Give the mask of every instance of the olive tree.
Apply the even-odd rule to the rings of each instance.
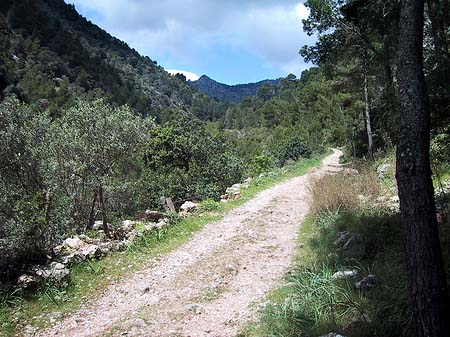
[[[98,203],[102,216],[104,232],[108,235],[107,212],[105,204],[105,195],[109,180],[115,175],[118,163],[133,155],[145,143],[147,127],[151,126],[152,120],[143,120],[137,116],[126,106],[114,108],[102,100],[98,100],[91,102],[79,101],[77,105],[67,110],[61,118],[53,123],[50,132],[49,159],[51,163],[47,178],[58,192],[63,194],[65,199],[64,204],[70,204],[70,215],[73,221],[85,223],[89,229],[93,225],[95,218],[95,208]]]

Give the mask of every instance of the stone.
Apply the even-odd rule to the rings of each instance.
[[[135,222],[131,220],[125,220],[123,221],[122,222],[122,227],[121,225],[122,230],[126,231],[125,232],[129,231],[134,228]]]
[[[223,200],[227,200],[229,196],[228,194],[224,194],[220,196],[220,199]]]
[[[241,193],[239,192],[235,192],[233,195],[233,200],[237,200],[241,197]]]
[[[164,214],[158,211],[146,210],[145,213],[145,219],[148,221],[157,221],[160,219],[164,218]]]
[[[101,240],[97,238],[93,238],[86,236],[88,235],[81,234],[77,237],[79,237],[79,239],[86,243],[91,244],[98,244],[102,241]]]
[[[358,233],[353,233],[346,231],[338,233],[338,237],[334,243],[337,248],[337,252],[346,258],[360,258],[365,255],[366,246],[362,236]]]
[[[244,182],[246,184],[250,184],[252,182],[252,178],[250,177],[249,177],[245,179]]]
[[[76,236],[72,238],[68,238],[63,241],[63,245],[69,248],[73,249],[77,249],[83,245],[83,241],[78,237]]]
[[[377,169],[378,177],[381,178],[385,178],[389,172],[389,169],[390,171],[392,164],[386,164],[388,163],[380,165]]]
[[[396,194],[394,197],[393,195],[390,199],[390,202],[395,203],[399,203],[399,198]]]
[[[78,250],[78,251],[74,253],[82,258],[82,260],[83,260],[87,258],[91,258],[98,257],[101,255],[101,251],[99,247],[99,246],[92,244],[86,244]]]
[[[56,262],[52,262],[48,268],[46,269],[38,269],[35,274],[45,279],[48,279],[57,282],[62,282],[68,279],[70,275],[70,271],[66,268],[64,264]]]
[[[358,275],[358,271],[356,270],[346,270],[342,271],[339,271],[335,273],[332,275],[332,279],[336,279],[334,280],[341,279],[350,279]]]
[[[162,205],[166,212],[171,212],[176,213],[175,207],[171,198],[167,198],[163,196],[163,197],[160,198],[161,205]]]
[[[239,192],[241,190],[233,187],[229,187],[227,188],[225,193],[229,195],[229,197],[233,197],[232,196],[235,192]]]
[[[101,243],[98,247],[99,251],[101,254],[102,255],[106,255],[109,251],[113,250],[113,243],[111,242],[103,242],[105,243]]]
[[[103,222],[102,220],[99,220],[95,221],[92,227],[92,229],[96,230],[103,229]]]
[[[25,274],[24,274],[20,276],[19,277],[16,283],[19,287],[27,289],[34,288],[36,288],[38,284],[38,280],[33,276]]]
[[[357,289],[364,290],[375,287],[378,283],[379,285],[379,280],[376,275],[370,274],[369,275],[365,277],[361,280],[359,282],[355,283],[355,288]]]
[[[182,204],[180,208],[182,211],[191,212],[197,209],[197,204],[194,203],[190,201],[186,201],[186,202]]]
[[[324,335],[319,336],[322,337],[345,337],[345,336],[332,332],[329,333]]]

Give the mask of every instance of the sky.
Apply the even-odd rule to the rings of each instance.
[[[187,77],[193,78],[205,74],[219,82],[230,84],[254,82],[264,79],[281,77],[293,73],[298,76],[305,69],[309,67],[298,53],[299,49],[306,44],[314,44],[314,39],[303,32],[301,20],[307,17],[309,10],[298,0],[64,0],[68,3],[74,4],[79,13],[114,36],[126,42],[141,54],[155,60],[167,70],[178,70],[187,72]]]

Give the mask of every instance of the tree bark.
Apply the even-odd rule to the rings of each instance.
[[[370,112],[369,91],[368,82],[368,78],[367,63],[366,56],[364,56],[364,87],[365,109],[365,118],[368,140],[369,152],[369,156],[371,160],[374,160],[374,152],[373,137],[371,125]]]
[[[92,229],[94,225],[95,221],[95,208],[97,201],[97,196],[98,194],[96,190],[94,193],[94,197],[91,206],[87,228],[88,229]]]
[[[398,184],[402,222],[405,228],[407,263],[410,285],[410,290],[417,337],[450,337],[450,330],[448,314],[450,307],[444,266],[441,253],[434,201],[434,194],[432,182],[429,153],[430,133],[430,110],[423,69],[423,61],[422,48],[423,44],[424,0],[403,0],[401,10],[398,58],[398,85],[400,101],[400,128],[397,151],[397,171],[396,176]]]
[[[109,237],[110,235],[109,229],[107,221],[107,217],[106,208],[104,202],[104,190],[102,185],[100,183],[99,187],[98,192],[99,203],[102,215],[103,229],[106,236]]]

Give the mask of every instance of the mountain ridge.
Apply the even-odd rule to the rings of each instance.
[[[191,86],[215,99],[232,103],[239,103],[246,97],[257,96],[259,90],[262,86],[267,85],[272,89],[271,95],[273,95],[275,86],[279,83],[280,79],[267,79],[256,82],[242,84],[230,85],[218,82],[206,75],[202,75],[197,81],[187,81]]]

